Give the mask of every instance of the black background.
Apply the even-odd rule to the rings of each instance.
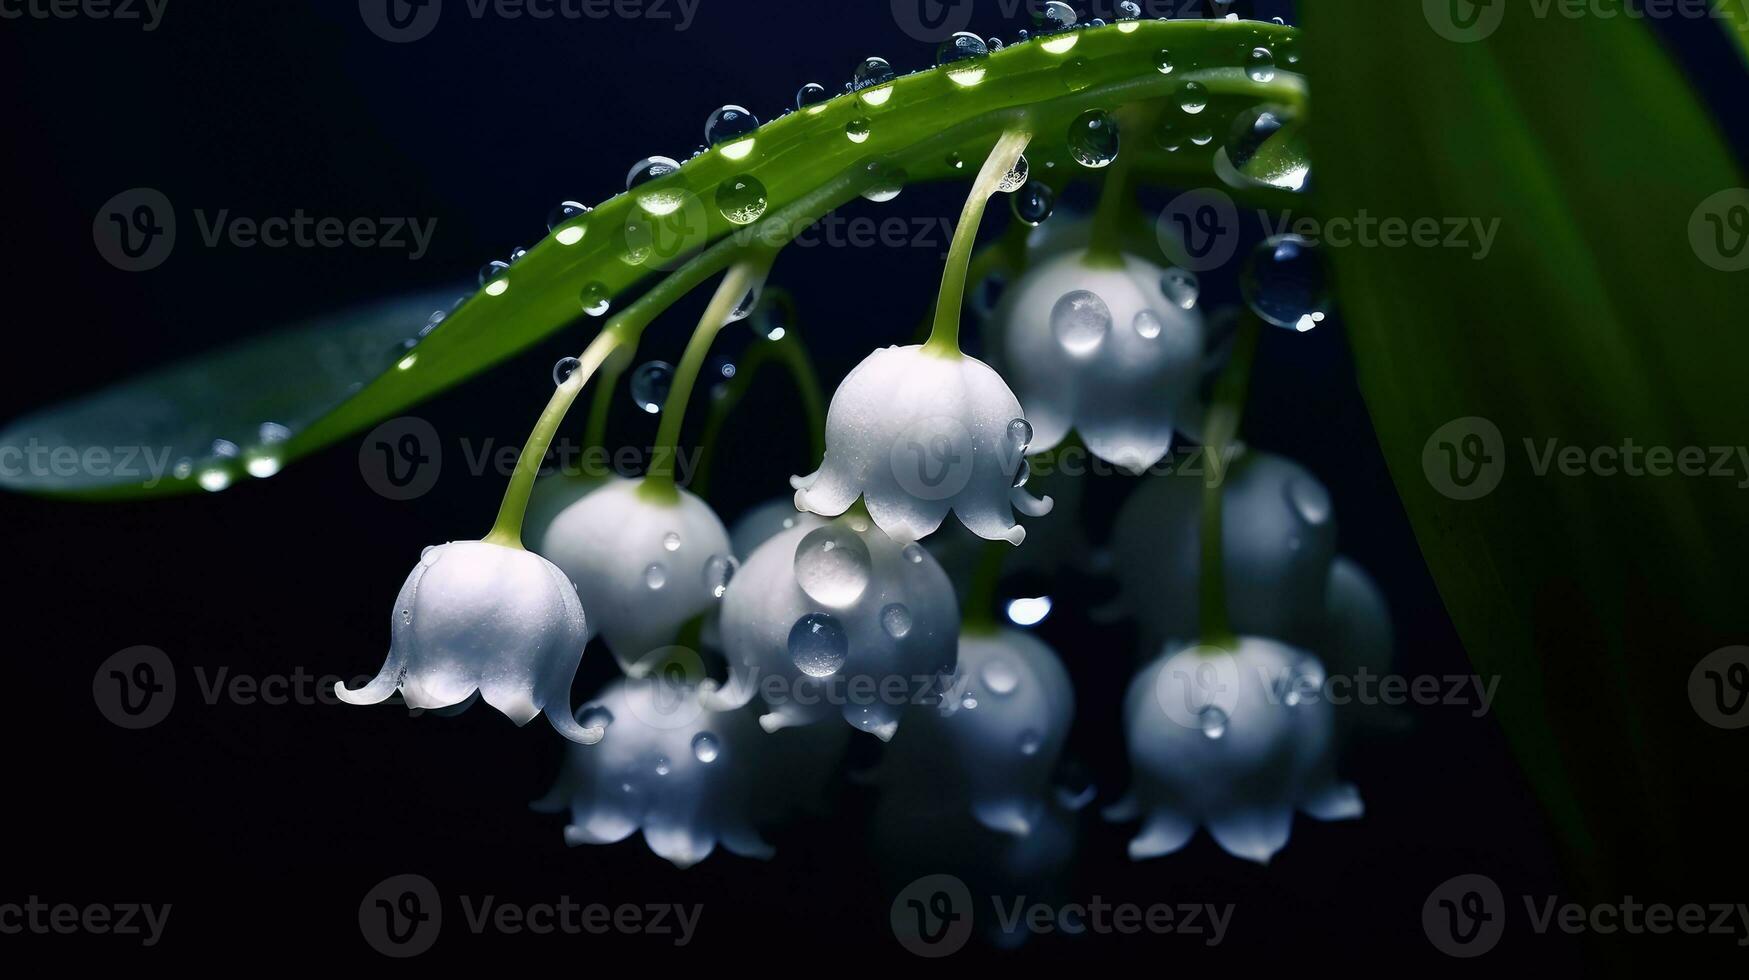
[[[447,925],[435,951],[417,962],[614,970],[665,965],[671,957],[781,971],[836,971],[849,961],[911,963],[886,925],[890,899],[864,837],[871,791],[842,786],[835,818],[777,832],[778,859],[757,864],[722,853],[680,873],[633,840],[613,847],[566,849],[559,819],[527,811],[555,771],[562,744],[543,723],[517,731],[486,709],[448,720],[342,706],[204,703],[195,671],[254,675],[373,673],[386,646],[389,604],[421,547],[485,531],[503,481],[449,470],[435,492],[406,504],[384,501],[361,479],[355,438],[272,478],[221,494],[118,507],[0,498],[6,534],[6,805],[0,901],[173,903],[168,931],[152,956],[240,966],[383,962],[359,937],[358,901],[386,875],[423,873],[445,894]],[[898,30],[885,2],[704,1],[689,31],[663,20],[473,20],[453,11],[427,40],[391,46],[364,28],[355,2],[171,2],[160,29],[84,20],[0,21],[7,179],[3,419],[234,338],[358,302],[465,281],[482,262],[538,239],[554,202],[608,198],[639,156],[689,154],[712,108],[737,101],[770,119],[808,79],[836,86],[862,56],[881,53],[903,71],[927,65],[931,52]],[[1229,858],[1202,835],[1183,854],[1135,865],[1123,856],[1128,833],[1087,812],[1072,896],[1120,901],[1237,903],[1227,944],[1211,951],[1186,938],[1048,937],[1027,945],[1024,958],[1160,957],[1137,963],[1202,971],[1260,962],[1296,967],[1447,963],[1423,936],[1419,915],[1430,889],[1458,873],[1489,874],[1509,897],[1563,893],[1554,837],[1494,722],[1448,706],[1417,711],[1407,732],[1359,746],[1343,763],[1369,804],[1365,820],[1328,826],[1299,819],[1291,845],[1266,869]],[[1247,433],[1255,444],[1300,459],[1332,488],[1344,549],[1383,582],[1398,622],[1402,673],[1448,675],[1469,669],[1393,493],[1356,390],[1339,323],[1308,336],[1266,336]],[[830,384],[874,346],[906,341],[934,296],[939,250],[813,248],[786,253],[774,278],[798,294],[804,333]],[[1134,663],[1133,631],[1089,622],[1098,586],[1068,585],[1042,634],[1070,665],[1081,705],[1070,746],[1109,801],[1127,782],[1117,705]],[[686,950],[648,936],[473,936],[463,929],[457,895],[520,902],[702,902],[701,934]],[[370,250],[205,248],[191,224],[194,208],[251,215],[438,218],[429,256]],[[549,365],[588,339],[583,325],[418,410],[447,440],[519,442],[547,397]],[[729,520],[811,463],[785,385],[761,385],[726,434],[715,506]],[[185,222],[178,250],[162,268],[140,275],[113,270],[92,248],[91,219],[110,196],[134,186],[162,189]],[[92,704],[92,671],[111,653],[140,643],[165,649],[177,667],[178,703],[166,722],[140,733],[113,727]],[[0,935],[0,963],[29,950],[56,957],[136,955],[131,938]],[[1586,956],[1576,941],[1512,929],[1498,954],[1566,967]],[[889,205],[855,204],[851,214],[957,215],[960,189],[917,186]],[[699,299],[658,323],[641,355],[676,359]],[[645,446],[654,426],[616,399],[615,442]],[[1730,54],[1710,38],[1683,41],[1700,78]],[[592,650],[578,682],[580,696],[612,678],[609,657]],[[1011,37],[1023,25],[980,3],[979,31]],[[1089,495],[1109,510],[1134,484],[1106,478]],[[974,944],[951,963],[994,954]]]

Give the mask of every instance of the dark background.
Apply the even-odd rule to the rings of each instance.
[[[836,971],[845,960],[913,963],[890,935],[887,892],[864,836],[872,792],[841,786],[835,818],[778,831],[770,864],[719,854],[681,873],[633,840],[611,847],[566,849],[560,819],[527,812],[554,772],[563,744],[540,722],[518,732],[487,709],[448,720],[342,706],[204,704],[194,671],[255,675],[373,673],[386,646],[388,607],[421,546],[484,533],[503,485],[452,468],[434,493],[407,504],[385,501],[361,479],[355,438],[286,471],[217,495],[111,507],[0,498],[10,567],[5,604],[12,695],[0,726],[8,751],[0,901],[173,903],[175,912],[155,957],[255,965],[379,964],[356,925],[359,899],[386,875],[423,873],[447,896],[445,935],[420,964],[561,964],[585,971],[703,956],[756,969]],[[538,240],[553,203],[611,197],[637,157],[690,154],[712,108],[736,101],[771,119],[809,79],[836,87],[861,57],[880,53],[904,71],[928,65],[931,52],[896,28],[886,3],[703,0],[690,31],[657,20],[474,20],[452,10],[427,40],[392,46],[365,29],[354,3],[171,2],[160,29],[75,19],[0,21],[9,233],[1,237],[7,324],[0,420],[238,337],[355,303],[468,280],[482,262]],[[1085,813],[1073,898],[1238,904],[1227,944],[1211,951],[1185,938],[1038,938],[1021,955],[1065,960],[1158,954],[1160,967],[1204,970],[1251,963],[1348,968],[1361,963],[1447,964],[1422,935],[1421,907],[1431,888],[1459,873],[1489,874],[1509,897],[1564,893],[1554,837],[1493,720],[1451,707],[1417,710],[1407,732],[1359,745],[1343,762],[1368,802],[1365,820],[1328,826],[1299,818],[1291,845],[1266,869],[1228,858],[1204,835],[1178,856],[1132,865],[1122,851],[1130,832]],[[1266,336],[1247,431],[1252,443],[1302,461],[1330,486],[1342,521],[1342,548],[1383,582],[1398,623],[1401,673],[1449,675],[1469,669],[1393,493],[1356,390],[1339,321],[1308,336]],[[786,253],[773,278],[798,296],[802,330],[830,385],[873,346],[907,341],[935,295],[938,251],[812,248]],[[1070,583],[1041,631],[1071,668],[1081,705],[1070,747],[1109,802],[1128,783],[1117,706],[1134,665],[1132,630],[1090,623],[1099,584]],[[684,951],[650,936],[472,936],[462,928],[455,895],[519,902],[703,902],[701,935]],[[192,224],[194,208],[248,215],[438,218],[433,250],[419,263],[385,250],[204,248]],[[582,325],[418,410],[447,440],[520,442],[547,397],[549,365],[588,339]],[[788,387],[761,384],[725,435],[714,503],[728,521],[810,464]],[[92,247],[91,219],[112,195],[135,186],[163,190],[184,222],[175,255],[149,274],[117,272]],[[92,671],[113,652],[141,643],[165,649],[177,667],[178,703],[166,722],[140,733],[113,727],[93,706]],[[135,955],[132,938],[0,935],[0,959]],[[1560,967],[1584,962],[1578,943],[1515,929],[1495,955]],[[957,215],[963,188],[914,187],[890,205],[855,204],[853,214]],[[699,298],[653,328],[640,355],[676,360]],[[1700,79],[1731,54],[1696,25],[1678,41]],[[617,398],[615,442],[645,446],[654,426]],[[579,679],[579,698],[612,677],[609,657],[592,650]],[[1010,38],[1024,25],[989,3],[975,29]],[[1133,482],[1106,478],[1089,492],[1096,511],[1118,503]],[[1208,285],[1217,302],[1237,292],[1218,278]],[[975,944],[952,963],[995,955]]]

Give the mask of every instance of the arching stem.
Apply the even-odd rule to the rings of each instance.
[[[1204,646],[1230,651],[1236,639],[1232,631],[1227,603],[1224,557],[1223,495],[1232,460],[1232,448],[1242,421],[1262,321],[1248,312],[1242,317],[1230,361],[1219,380],[1205,422],[1204,442],[1211,470],[1220,473],[1220,479],[1205,482],[1202,500],[1201,527],[1201,561],[1199,583],[1201,641]]]
[[[701,455],[693,481],[693,491],[701,496],[706,496],[714,471],[715,451],[728,420],[765,366],[775,363],[785,366],[799,394],[809,439],[809,463],[816,463],[824,457],[824,435],[825,401],[823,391],[807,351],[794,327],[792,318],[791,326],[781,337],[756,344],[740,364],[740,369],[721,396],[712,400],[705,428],[700,438]]]
[[[959,333],[970,258],[988,201],[999,189],[1004,178],[1015,166],[1031,139],[1030,132],[1011,130],[1003,134],[988,157],[967,199],[952,243],[944,272],[933,328],[924,349],[939,356],[956,356],[960,354]]]
[[[1122,267],[1125,225],[1132,220],[1136,210],[1134,165],[1139,153],[1120,154],[1107,173],[1092,222],[1088,260],[1090,264],[1108,268]],[[1120,127],[1125,130],[1146,131],[1160,115],[1157,107],[1145,112],[1135,107],[1119,111],[1117,117]]]
[[[986,635],[995,633],[999,627],[995,611],[998,589],[1006,558],[1013,548],[1003,541],[982,543],[977,564],[967,588],[962,613],[962,632],[967,634]]]

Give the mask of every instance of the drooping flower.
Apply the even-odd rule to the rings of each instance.
[[[561,570],[540,556],[517,548],[470,540],[427,549],[402,588],[393,612],[391,649],[379,675],[360,689],[337,685],[336,695],[348,704],[381,704],[398,690],[409,707],[439,710],[460,704],[477,695],[520,726],[545,711],[555,730],[584,745],[599,740],[601,734],[578,725],[570,712],[570,687],[588,639],[583,607],[572,584]]]
[[[1271,637],[1315,649],[1325,620],[1325,595],[1336,550],[1336,527],[1330,495],[1321,482],[1297,463],[1248,449],[1227,464],[1212,458],[1200,473],[1157,474],[1142,485],[1120,511],[1111,541],[1116,575],[1122,590],[1120,605],[1142,623],[1144,649],[1154,649],[1171,640],[1190,640],[1200,635],[1199,611],[1203,493],[1206,481],[1222,480],[1223,569],[1231,627],[1239,634]]]
[[[954,669],[960,620],[952,585],[932,557],[918,544],[901,545],[864,517],[851,515],[817,527],[798,526],[782,532],[756,549],[729,587],[722,606],[719,625],[721,641],[730,665],[730,683],[711,703],[733,705],[763,697],[768,711],[759,721],[769,731],[817,722],[837,713],[854,727],[890,740],[908,703],[940,693],[940,680]]]
[[[591,622],[628,675],[636,676],[648,669],[645,658],[672,645],[686,623],[715,606],[736,569],[726,530],[709,506],[692,494],[680,490],[671,501],[640,492],[643,482],[616,478],[568,506],[544,528],[532,529],[528,539],[532,548],[560,567],[591,599]]]
[[[1106,814],[1114,820],[1142,819],[1142,827],[1128,847],[1133,860],[1170,854],[1188,844],[1198,827],[1206,827],[1223,849],[1240,858],[1266,864],[1288,841],[1296,808],[1320,820],[1353,819],[1364,812],[1357,789],[1334,778],[1334,724],[1330,703],[1321,696],[1325,669],[1315,657],[1276,641],[1246,636],[1225,651],[1201,646],[1171,650],[1143,669],[1130,684],[1124,707],[1124,722],[1134,778],[1130,794]]]
[[[747,712],[711,712],[700,705],[695,688],[655,678],[615,682],[578,712],[581,725],[606,730],[600,745],[568,753],[555,786],[534,808],[546,812],[569,811],[572,821],[564,835],[571,846],[616,843],[641,830],[651,851],[682,869],[708,857],[719,843],[739,856],[768,860],[775,850],[760,837],[754,822],[756,771],[769,762],[760,754],[764,735]]]
[[[1034,436],[1017,400],[1001,377],[984,363],[963,355],[942,356],[920,346],[886,348],[867,357],[844,381],[833,397],[827,420],[825,461],[815,474],[794,478],[797,508],[832,518],[843,514],[861,497],[876,525],[902,544],[933,534],[951,510],[979,537],[1021,544],[1026,530],[1015,525],[1013,510],[1038,518],[1050,513],[1051,500],[1038,500],[1022,489],[1024,455]]]
[[[907,714],[905,738],[897,739],[886,752],[876,782],[890,795],[922,794],[971,814],[984,828],[1017,836],[1027,836],[1058,801],[1051,782],[1074,716],[1074,691],[1068,674],[1053,650],[1030,634],[1006,629],[989,634],[965,634],[960,640],[958,669],[939,707],[919,706]]]
[[[1193,290],[1177,273],[1127,253],[1116,266],[1091,259],[1086,249],[1070,249],[1046,257],[1007,291],[991,322],[991,332],[999,335],[1002,360],[1035,432],[1031,452],[1050,450],[1076,430],[1094,455],[1133,472],[1143,472],[1163,458],[1173,445],[1175,430],[1197,398],[1205,344],[1203,320]]]

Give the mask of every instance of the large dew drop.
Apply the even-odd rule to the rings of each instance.
[[[867,546],[860,537],[848,528],[838,525],[830,525],[816,529],[803,538],[796,547],[794,568],[797,583],[811,599],[829,607],[844,608],[856,602],[868,587],[872,570],[872,559]]]
[[[674,368],[665,362],[652,361],[639,366],[633,373],[630,388],[634,403],[647,414],[659,414],[667,399],[674,378]]]
[[[970,87],[978,84],[985,78],[989,45],[976,34],[962,32],[954,35],[939,47],[937,53],[937,65],[944,67],[950,80],[964,87]]]
[[[706,122],[705,135],[707,144],[713,146],[741,140],[753,134],[760,126],[759,120],[748,110],[740,106],[726,105],[712,113]]]
[[[1120,136],[1116,121],[1111,115],[1103,110],[1095,109],[1083,113],[1071,125],[1068,136],[1068,144],[1072,155],[1079,164],[1090,169],[1100,169],[1108,166],[1116,160],[1119,150]]]
[[[1088,356],[1099,347],[1112,327],[1113,317],[1107,304],[1097,295],[1085,290],[1075,290],[1063,296],[1054,307],[1051,318],[1052,330],[1059,344],[1071,355]]]
[[[750,175],[739,175],[725,180],[716,190],[716,203],[719,210],[727,220],[736,225],[750,225],[765,214],[768,204],[768,196],[766,188],[760,181]]]
[[[792,660],[798,670],[810,677],[821,678],[833,675],[843,667],[848,655],[848,639],[842,627],[833,616],[822,613],[810,613],[796,622],[789,635],[788,646]]]
[[[659,190],[638,191],[643,187],[677,172],[681,164],[670,158],[657,156],[639,161],[628,173],[627,190],[633,192],[638,203],[645,211],[656,216],[669,215],[684,205],[685,195],[681,188],[672,186]]]
[[[1274,236],[1260,244],[1248,259],[1241,273],[1240,284],[1247,303],[1262,319],[1276,326],[1301,332],[1313,330],[1327,318],[1328,299],[1326,271],[1323,257],[1317,244],[1297,235]]]

